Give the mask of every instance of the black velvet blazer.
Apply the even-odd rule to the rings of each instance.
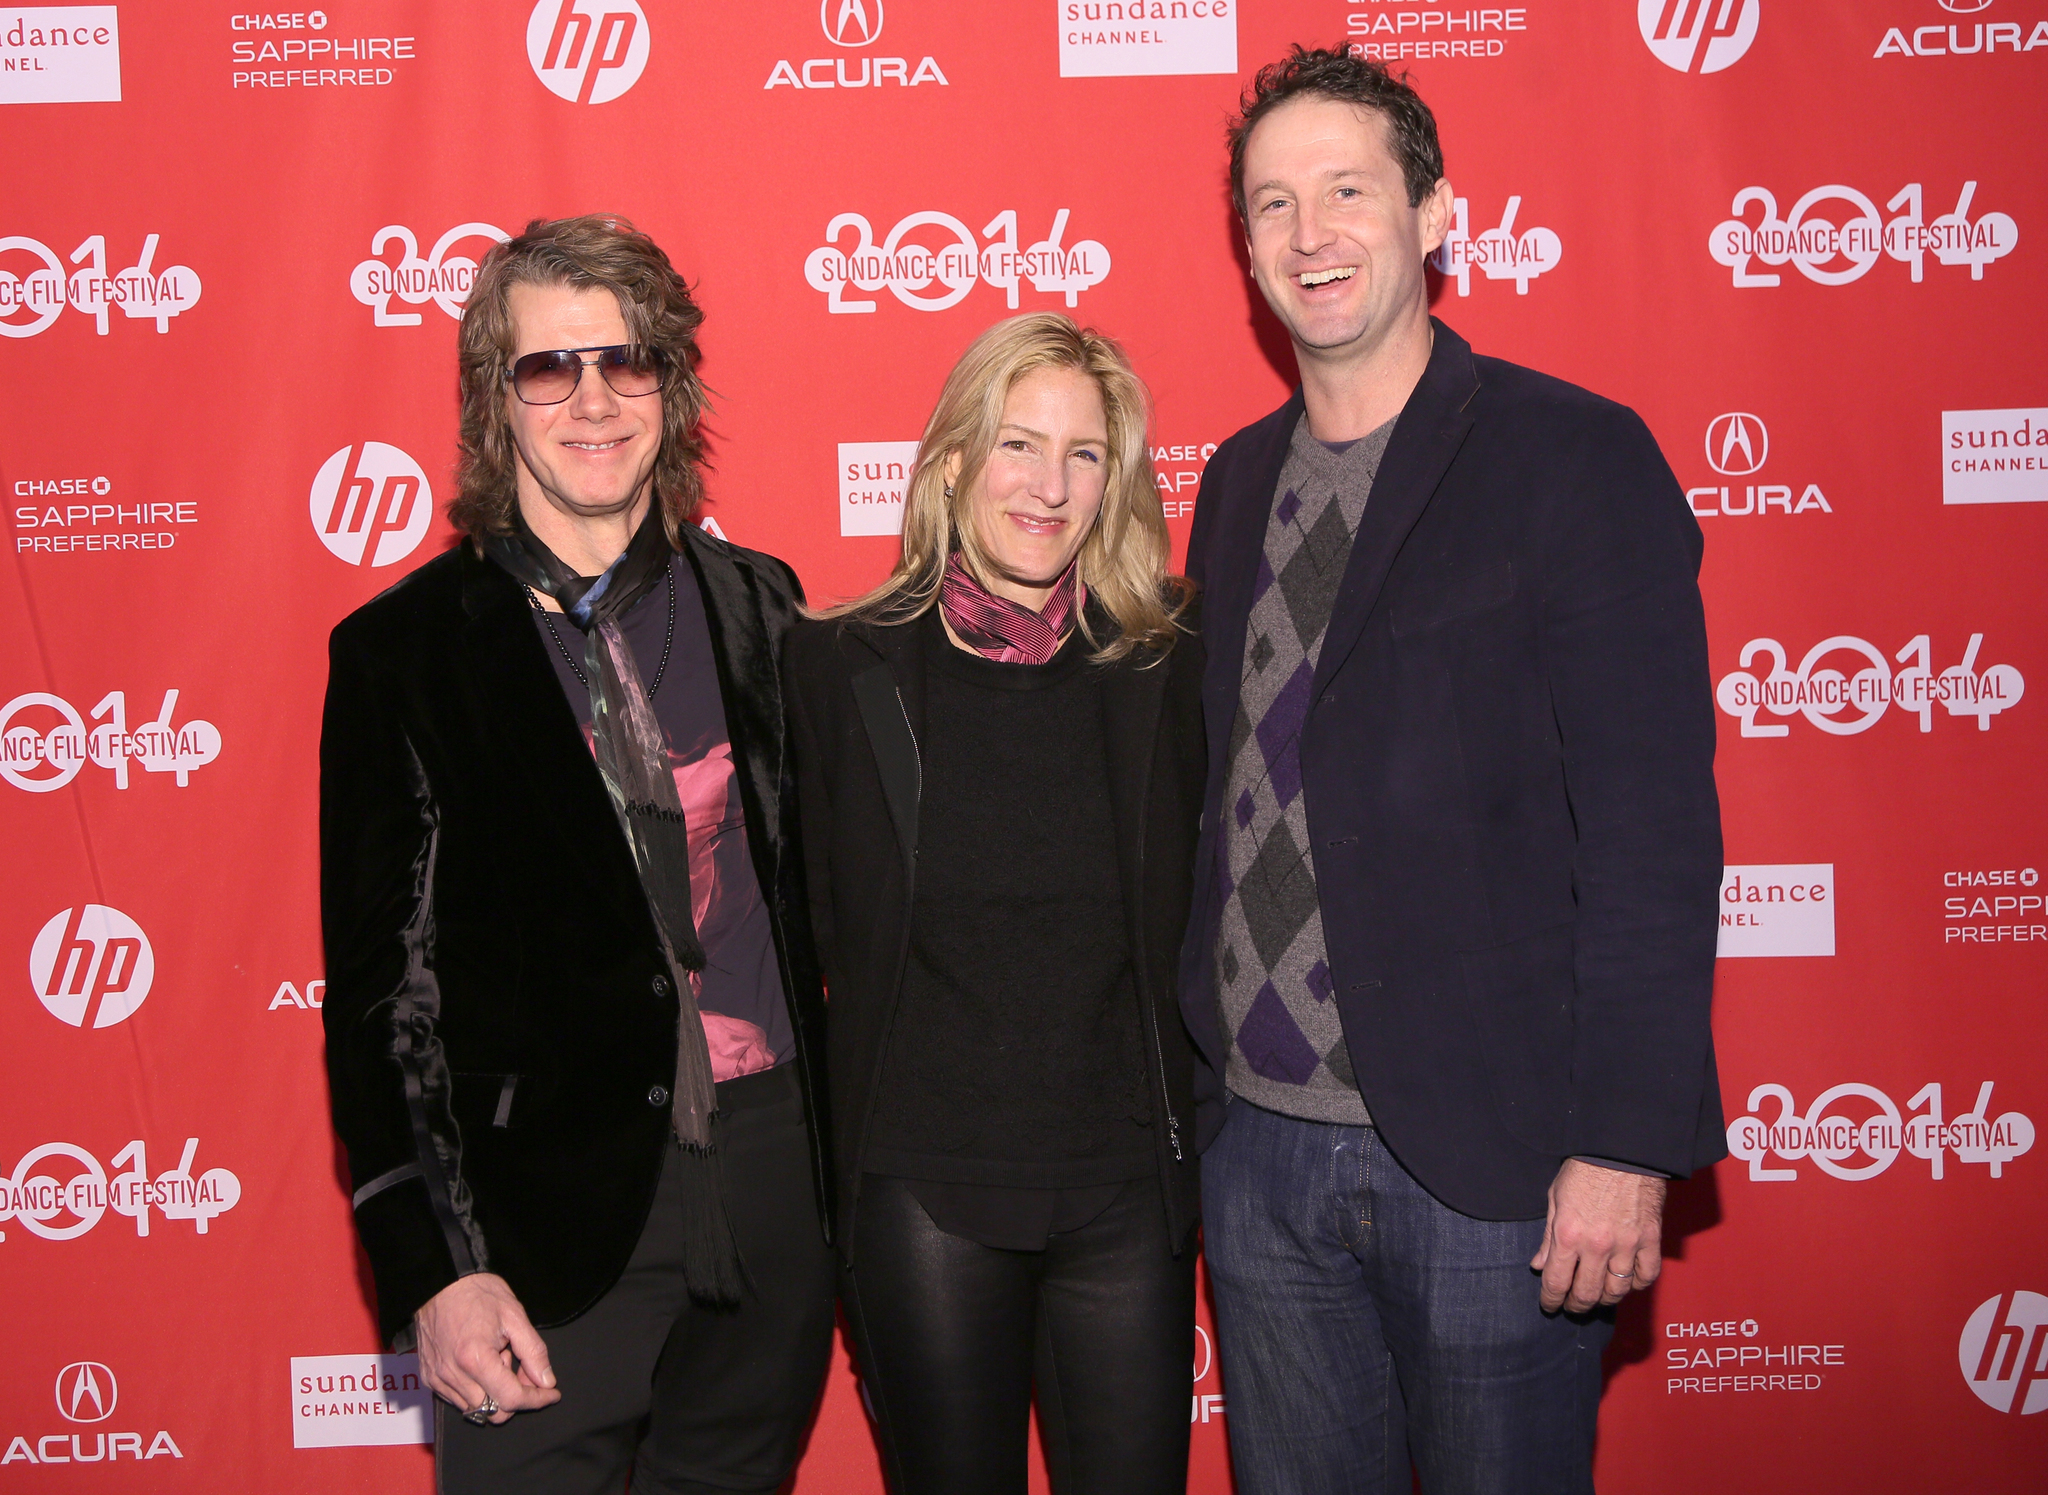
[[[321,864],[327,991],[323,1013],[333,1117],[351,1166],[356,1224],[374,1273],[384,1336],[403,1344],[415,1309],[457,1277],[484,1269],[502,1275],[540,1328],[581,1314],[619,1278],[647,1217],[669,1131],[679,1012],[630,848],[515,580],[465,544],[431,561],[334,628],[321,748]],[[752,852],[788,995],[824,1219],[832,1217],[823,1151],[823,999],[808,927],[777,655],[801,591],[787,565],[683,527],[684,547],[702,586]]]
[[[926,721],[922,627],[799,620],[789,637],[784,664],[801,794],[812,918],[830,990],[829,1065],[840,1245],[847,1250],[855,1223],[868,1120],[903,977],[916,879],[920,790],[919,741],[945,724]],[[1204,658],[1200,637],[1182,636],[1163,661],[1141,651],[1108,668],[1103,691],[1105,737],[1118,863],[1156,1110],[1155,1142],[1170,1239],[1185,1242],[1198,1208],[1194,1070],[1201,1061],[1180,1018],[1175,969],[1190,904],[1192,867],[1206,758],[1198,697]]]
[[[1300,755],[1312,855],[1337,1003],[1360,1090],[1385,1143],[1438,1200],[1479,1219],[1543,1218],[1548,1186],[1566,1156],[1617,1159],[1680,1177],[1726,1154],[1710,1023],[1722,850],[1713,763],[1716,729],[1698,572],[1702,534],[1650,432],[1633,412],[1554,378],[1483,356],[1439,321],[1429,362],[1393,429],[1347,563],[1311,684]],[[1226,1057],[1213,980],[1225,749],[1237,709],[1248,622],[1274,491],[1304,399],[1299,389],[1283,407],[1222,443],[1205,470],[1191,531],[1188,572],[1203,584],[1210,660],[1203,691],[1211,760],[1196,906],[1184,955],[1182,993],[1189,1024],[1215,1066]]]

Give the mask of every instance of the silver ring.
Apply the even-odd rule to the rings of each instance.
[[[487,1424],[490,1418],[500,1411],[492,1396],[487,1391],[482,1401],[476,1408],[467,1410],[462,1414],[468,1422],[480,1426]]]
[[[1632,1272],[1621,1272],[1609,1267],[1608,1270],[1611,1275],[1624,1280],[1631,1279],[1635,1274]]]

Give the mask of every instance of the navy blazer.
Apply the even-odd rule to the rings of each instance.
[[[1587,1154],[1683,1176],[1726,1153],[1709,1018],[1721,863],[1714,718],[1698,572],[1702,534],[1652,436],[1634,412],[1564,382],[1473,352],[1453,331],[1436,321],[1432,357],[1397,421],[1364,512],[1318,659],[1300,750],[1308,823],[1336,999],[1361,1092],[1385,1143],[1438,1200],[1479,1219],[1540,1218],[1561,1160]],[[1299,388],[1282,408],[1220,445],[1205,471],[1193,521],[1187,571],[1203,586],[1208,658],[1202,694],[1210,757],[1194,909],[1182,955],[1182,1005],[1213,1092],[1226,1054],[1212,967],[1221,908],[1219,823],[1254,584],[1276,484],[1304,400]],[[1199,1115],[1198,1146],[1213,1140],[1222,1111],[1211,1103]]]

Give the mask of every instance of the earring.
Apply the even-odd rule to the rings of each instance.
[[[944,497],[951,498],[954,494],[954,489],[952,485],[946,485],[944,489]]]

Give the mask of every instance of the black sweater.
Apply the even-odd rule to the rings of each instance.
[[[933,611],[924,618],[928,728],[922,743],[923,825],[901,1002],[884,1061],[866,1170],[934,1181],[1053,1188],[1103,1184],[1152,1172],[1148,1080],[1118,867],[1102,724],[1101,677],[1077,634],[1046,666],[998,663],[950,646]]]
[[[860,1179],[868,1170],[883,1068],[905,1000],[915,906],[928,881],[922,844],[947,816],[924,798],[923,745],[948,723],[926,700],[935,679],[925,621],[895,626],[823,621],[799,623],[788,641],[785,668],[803,820],[806,881],[830,988],[830,1107],[842,1250],[858,1230]],[[1174,969],[1187,915],[1204,759],[1198,687],[1204,658],[1199,637],[1182,637],[1166,658],[1143,650],[1096,674],[1117,888],[1138,1006],[1151,1126],[1146,1133],[1171,1236],[1184,1242],[1196,1210],[1192,1051],[1178,1011]],[[1053,785],[1054,765],[1030,772]]]

